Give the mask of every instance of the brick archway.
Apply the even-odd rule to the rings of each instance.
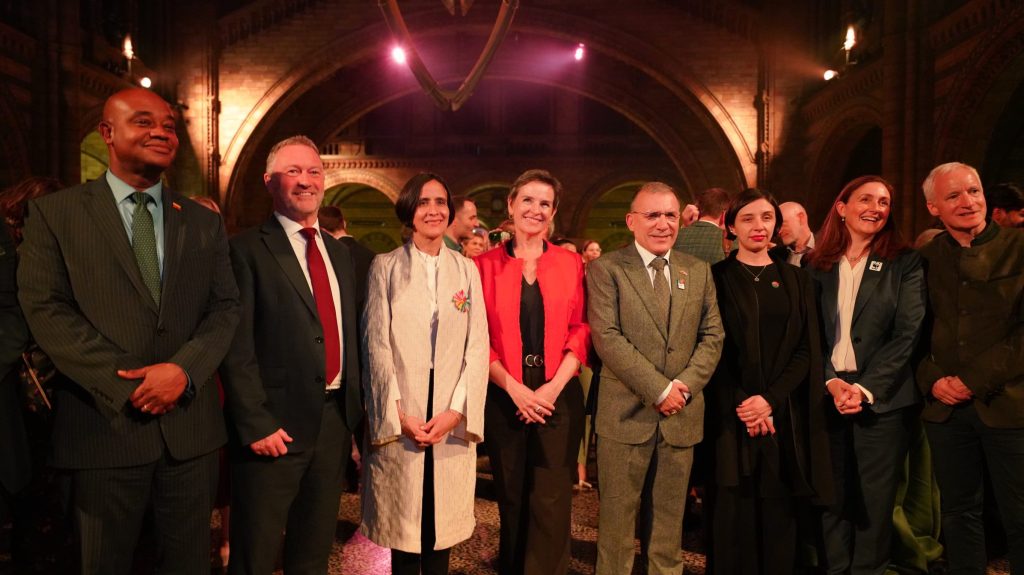
[[[736,117],[688,67],[688,63],[639,38],[576,15],[534,9],[522,11],[516,24],[519,42],[534,38],[549,42],[586,41],[588,50],[587,71],[548,77],[532,73],[534,67],[521,65],[520,54],[509,47],[498,55],[487,77],[545,84],[585,96],[614,109],[647,132],[673,162],[686,186],[692,189],[715,185],[741,188],[754,179],[756,170],[750,138],[752,117]],[[399,76],[380,71],[382,57],[390,36],[379,22],[341,36],[305,55],[281,77],[276,79],[241,118],[222,149],[221,183],[226,185],[228,205],[245,202],[233,197],[253,188],[254,164],[275,140],[285,136],[282,126],[288,126],[292,133],[303,130],[319,142],[379,106],[419,90],[410,75]],[[451,34],[451,21],[419,14],[406,17],[412,27],[426,31],[416,34],[419,39]],[[487,27],[471,20],[458,28],[467,35],[485,35]],[[462,71],[453,66],[432,71],[443,80],[460,80]],[[333,77],[352,69],[347,85],[331,84]],[[221,75],[222,98],[228,100],[231,82]],[[326,117],[321,113],[312,122],[308,117],[312,110],[330,110]],[[751,61],[756,61],[753,44],[747,43]],[[691,26],[707,28],[709,24],[690,20]],[[369,72],[358,77],[354,73],[361,68]],[[744,94],[731,94],[742,101]],[[306,117],[295,111],[301,106]],[[733,38],[740,45],[746,40]]]

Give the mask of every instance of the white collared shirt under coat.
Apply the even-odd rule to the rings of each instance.
[[[340,357],[339,372],[333,380],[326,385],[326,389],[339,390],[341,386],[341,377],[344,372],[344,338],[341,297],[340,289],[333,265],[325,265],[331,261],[323,241],[318,220],[313,226],[318,232],[315,237],[317,247],[324,261],[334,302],[334,306],[339,336]],[[309,271],[307,253],[307,241],[301,231],[305,226],[275,211],[274,215],[282,227],[294,252],[311,292],[315,296]]]
[[[478,270],[471,260],[442,246],[437,266],[436,287],[437,322],[436,337],[432,346],[431,321],[433,310],[425,261],[410,243],[374,259],[369,272],[364,318],[364,387],[369,443],[364,461],[361,532],[378,545],[420,554],[424,451],[402,434],[397,405],[400,400],[406,415],[425,420],[430,369],[434,368],[434,415],[451,408],[463,414],[463,421],[434,450],[436,549],[445,549],[469,538],[475,528],[474,507],[476,468],[476,443],[482,441],[489,354],[487,323]],[[462,311],[456,305],[464,299],[469,302]]]

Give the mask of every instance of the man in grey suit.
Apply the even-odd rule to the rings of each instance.
[[[695,194],[696,205],[699,211],[699,218],[695,223],[680,230],[674,245],[674,249],[687,253],[711,264],[717,263],[725,258],[724,241],[723,218],[730,201],[728,192],[721,188],[710,188]]]
[[[239,287],[242,312],[239,330],[222,369],[231,438],[232,481],[231,554],[229,573],[272,574],[280,546],[281,532],[285,532],[283,567],[287,575],[326,574],[337,521],[337,512],[352,435],[362,416],[354,271],[348,248],[320,229],[317,216],[324,191],[324,170],[316,145],[303,135],[279,141],[269,152],[264,181],[273,199],[274,213],[266,222],[231,239],[231,261]]]
[[[704,400],[701,392],[714,371],[720,356],[724,336],[709,264],[671,248],[678,231],[680,205],[673,189],[659,182],[645,183],[634,197],[626,221],[635,238],[635,243],[591,262],[587,275],[589,295],[588,311],[594,345],[603,362],[602,385],[597,408],[598,464],[601,483],[597,574],[613,575],[630,572],[634,558],[633,533],[640,497],[649,468],[652,474],[653,527],[648,546],[648,574],[681,573],[683,566],[680,543],[693,446],[702,439]]]
[[[81,546],[82,573],[128,574],[143,517],[151,507],[157,534],[157,573],[199,573],[209,570],[209,522],[217,481],[217,449],[226,441],[224,422],[213,374],[229,345],[238,321],[238,292],[231,273],[226,236],[219,216],[163,187],[160,176],[172,163],[178,146],[175,113],[162,98],[144,89],[127,89],[108,98],[98,130],[110,151],[109,171],[97,180],[31,201],[28,206],[19,269],[19,295],[31,332],[58,369],[52,463],[72,473],[73,510]]]

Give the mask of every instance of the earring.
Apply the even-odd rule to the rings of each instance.
[[[846,220],[845,216],[841,216],[841,221],[845,223]]]

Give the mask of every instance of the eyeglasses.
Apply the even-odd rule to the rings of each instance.
[[[668,212],[634,212],[629,213],[640,215],[649,223],[655,223],[663,217],[670,223],[674,223],[678,222],[681,213],[672,211]]]

